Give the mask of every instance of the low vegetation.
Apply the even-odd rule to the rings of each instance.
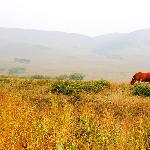
[[[67,95],[72,96],[77,99],[80,100],[81,94],[85,92],[88,93],[94,92],[95,93],[102,91],[104,88],[108,88],[110,84],[108,84],[110,83],[104,80],[96,81],[85,81],[83,82],[67,80],[68,81],[64,81],[60,80],[62,81],[57,81],[52,83],[51,88],[51,92],[54,93]],[[74,99],[73,100],[74,102]]]
[[[61,80],[83,80],[85,76],[81,73],[72,73],[70,74],[62,74],[58,76],[49,76],[41,75],[35,74],[37,75],[33,75],[29,78],[34,79],[46,79]]]
[[[109,88],[110,85],[109,82],[108,82],[104,80],[96,81],[81,81],[83,82],[76,81],[66,80],[68,81],[64,81],[60,80],[62,81],[57,81],[52,83],[51,88],[51,92],[54,93],[61,94],[59,93],[66,95],[71,95],[79,99],[80,98],[80,94],[83,92],[91,93],[92,92],[96,93],[101,91],[105,88]]]
[[[141,83],[139,84],[135,84],[133,88],[132,86],[132,92],[134,95],[145,96],[150,96],[150,84],[146,83]]]
[[[114,150],[148,150],[150,146],[150,98],[146,93],[146,96],[136,96],[136,91],[150,85],[139,85],[131,86],[125,83],[110,83],[104,80],[96,81],[73,81],[69,80],[63,81],[59,80],[35,79],[28,78],[24,79],[13,77],[4,77],[0,77],[0,129],[0,149],[27,149],[56,150],[54,149],[63,150],[107,150],[105,149]]]
[[[55,79],[62,80],[83,80],[85,76],[86,75],[84,75],[81,73],[72,73],[70,74],[66,74],[60,75],[55,77]]]
[[[40,75],[36,74],[29,77],[32,79],[52,79],[52,77],[50,76]]]
[[[8,75],[14,75],[25,74],[26,72],[26,68],[20,67],[16,67],[14,68],[8,69]]]

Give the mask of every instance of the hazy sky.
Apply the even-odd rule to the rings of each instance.
[[[68,32],[79,33],[88,35],[93,36],[113,32],[128,32],[144,28],[150,28],[150,0],[0,0],[0,27],[14,27],[34,29],[53,30]]]

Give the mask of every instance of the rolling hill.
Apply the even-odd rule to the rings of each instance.
[[[150,69],[149,62],[150,64],[150,29],[145,29],[139,30],[129,33],[114,33],[93,37],[89,37],[84,35],[78,34],[61,32],[57,31],[51,31],[29,30],[13,28],[0,28],[0,70],[7,69],[4,71],[0,71],[1,74],[7,74],[6,70],[13,67],[24,67],[28,70],[26,74],[48,74],[52,75],[57,74],[61,74],[69,72],[82,72],[87,75],[87,78],[92,79],[104,78],[113,80],[114,79],[127,79],[131,76],[133,72],[139,71],[149,71]],[[25,64],[14,62],[15,58],[23,59],[27,59],[31,60],[31,64]]]

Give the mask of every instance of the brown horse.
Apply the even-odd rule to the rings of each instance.
[[[131,81],[130,84],[133,85],[136,81],[141,82],[150,82],[150,72],[145,73],[139,72],[137,73],[133,76]]]

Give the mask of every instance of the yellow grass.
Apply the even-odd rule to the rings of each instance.
[[[144,150],[148,149],[150,132],[150,98],[134,96],[130,93],[130,86],[125,83],[111,83],[110,89],[105,89],[97,94],[93,93],[80,93],[81,95],[80,100],[74,102],[74,97],[71,96],[59,95],[51,93],[50,88],[52,81],[40,80],[34,80],[10,78],[5,79],[1,77],[0,86],[0,149],[9,150],[19,150],[24,149],[37,150],[70,149],[74,150],[78,149],[83,150],[124,150]]]

